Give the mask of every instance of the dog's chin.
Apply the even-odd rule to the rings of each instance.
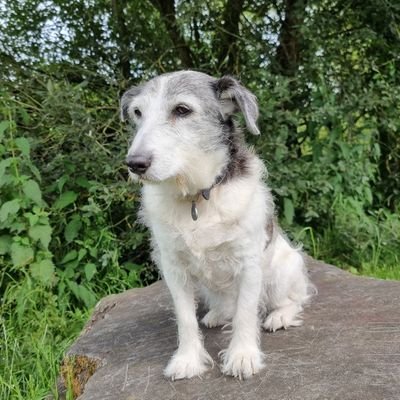
[[[136,183],[151,184],[157,184],[170,180],[175,178],[172,176],[160,177],[147,173],[148,174],[138,175],[133,173],[129,171],[129,176],[132,181]]]

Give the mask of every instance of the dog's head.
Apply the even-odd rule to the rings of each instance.
[[[173,179],[183,181],[188,188],[199,189],[211,186],[217,176],[229,162],[230,153],[229,148],[235,129],[232,119],[233,114],[241,112],[245,118],[247,129],[254,134],[260,134],[256,124],[258,113],[256,97],[235,79],[229,76],[216,79],[200,72],[182,71],[161,75],[139,86],[130,89],[121,97],[121,115],[123,120],[133,123],[136,128],[136,134],[127,154],[127,162],[131,176],[152,182],[159,182]]]

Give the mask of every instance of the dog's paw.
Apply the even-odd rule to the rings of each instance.
[[[264,357],[263,353],[256,347],[251,348],[241,347],[235,347],[237,348],[228,349],[221,352],[222,363],[221,370],[223,374],[237,377],[240,379],[246,379],[259,372],[265,365],[263,361]]]
[[[273,332],[280,329],[286,329],[291,326],[298,326],[302,325],[301,315],[298,313],[302,310],[299,306],[295,305],[289,305],[291,306],[282,307],[275,310],[270,313],[266,319],[263,324],[263,329]]]
[[[219,326],[225,325],[228,321],[223,318],[218,312],[212,309],[199,321],[205,326],[209,328],[213,328]]]
[[[170,360],[167,366],[164,371],[164,375],[172,380],[176,380],[195,377],[195,376],[199,376],[207,370],[209,366],[213,367],[213,361],[210,355],[203,349],[200,351],[194,351],[192,350],[184,352],[178,350],[173,356]]]

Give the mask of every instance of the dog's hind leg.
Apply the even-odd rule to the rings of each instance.
[[[302,324],[301,312],[303,311],[303,306],[310,297],[310,292],[313,288],[307,276],[303,258],[299,250],[291,247],[287,241],[282,236],[278,236],[275,244],[274,253],[271,261],[267,268],[264,280],[264,294],[263,294],[265,306],[269,313],[262,325],[264,329],[271,331],[275,331],[282,328],[286,329],[291,326],[298,326]]]
[[[217,293],[206,288],[202,292],[205,302],[208,306],[209,310],[205,316],[201,319],[201,323],[205,326],[209,328],[226,325],[231,322],[235,311],[235,305],[236,297],[231,293]]]

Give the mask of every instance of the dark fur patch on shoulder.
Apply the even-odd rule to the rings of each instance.
[[[250,154],[244,142],[244,138],[240,133],[236,132],[236,127],[233,119],[230,117],[223,121],[223,144],[228,147],[229,155],[229,161],[227,165],[222,183],[224,183],[236,177],[244,176],[248,173]]]

